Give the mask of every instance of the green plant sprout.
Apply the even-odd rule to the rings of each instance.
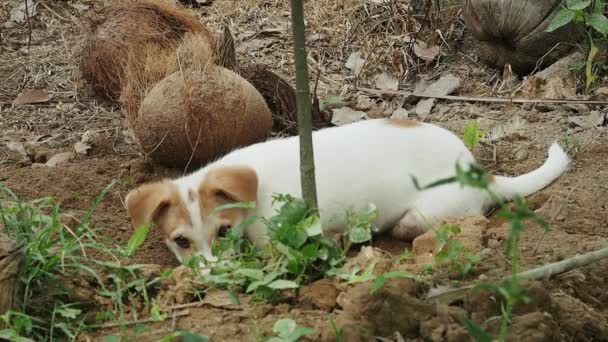
[[[442,249],[435,255],[435,261],[438,266],[448,266],[450,270],[459,272],[458,273],[463,277],[467,276],[474,266],[480,262],[481,260],[480,256],[467,250],[464,245],[460,240],[454,239],[452,237],[460,233],[461,229],[457,226],[453,225],[445,225],[436,230],[436,237],[443,245]]]
[[[593,37],[594,33],[601,35],[602,39],[606,39],[608,32],[608,18],[604,15],[604,11],[607,1],[605,0],[567,0],[565,8],[561,9],[553,18],[546,30],[548,33],[573,22],[584,25],[587,31],[587,36],[589,45],[589,49],[585,66],[586,92],[591,85],[599,76],[593,71],[593,62],[598,51]]]
[[[511,276],[501,284],[479,283],[472,290],[486,289],[494,291],[501,295],[502,299],[501,306],[501,324],[498,336],[494,338],[478,324],[465,316],[461,316],[461,322],[473,338],[480,342],[505,341],[512,310],[517,303],[529,301],[521,286],[519,277],[520,265],[520,238],[524,228],[524,221],[533,221],[540,225],[546,232],[550,229],[549,224],[541,217],[532,211],[521,197],[517,197],[513,200],[514,208],[512,209],[498,196],[489,189],[490,180],[488,175],[480,165],[473,163],[465,170],[457,163],[455,176],[436,181],[425,187],[420,187],[417,180],[413,177],[413,182],[418,189],[423,190],[442,185],[456,182],[462,185],[485,190],[500,207],[498,216],[506,219],[510,224],[509,233],[506,243],[506,255],[510,258],[511,270]],[[447,233],[455,229],[451,228]]]
[[[314,332],[314,329],[308,327],[304,327],[298,326],[296,322],[290,318],[278,319],[273,326],[273,332],[277,335],[267,339],[267,342],[297,342],[304,336]]]
[[[472,150],[477,146],[486,133],[480,130],[478,121],[471,121],[464,127],[462,135],[463,141],[468,148]]]

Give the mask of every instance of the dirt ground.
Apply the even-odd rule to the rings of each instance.
[[[13,24],[3,28],[0,49],[0,140],[0,182],[29,199],[52,195],[65,211],[77,214],[86,210],[102,189],[114,180],[119,180],[95,213],[93,224],[120,243],[125,243],[133,232],[122,201],[128,190],[144,182],[182,174],[182,170],[169,169],[156,165],[141,155],[127,133],[124,116],[119,106],[96,99],[81,82],[78,71],[79,54],[86,35],[86,20],[96,17],[105,1],[74,0],[68,1],[39,2],[31,22],[31,44],[27,46],[28,26]],[[606,113],[607,107],[550,105],[468,103],[456,101],[438,101],[426,120],[445,127],[459,134],[466,123],[476,118],[483,130],[506,122],[517,116],[525,122],[515,133],[499,141],[480,145],[474,152],[485,167],[496,174],[515,175],[533,170],[545,160],[549,144],[567,137],[579,146],[572,166],[562,178],[530,199],[535,209],[550,220],[553,229],[544,236],[540,228],[530,224],[522,236],[522,268],[526,269],[608,246],[608,137],[605,127],[580,127],[569,122],[568,117],[585,116],[591,109]],[[455,317],[463,309],[481,321],[500,312],[494,299],[486,294],[476,294],[450,306],[423,303],[411,282],[396,280],[387,285],[379,299],[367,299],[361,294],[367,285],[348,287],[326,280],[308,286],[299,297],[288,303],[275,306],[264,304],[231,307],[209,304],[188,308],[188,313],[167,322],[151,324],[137,340],[155,340],[177,326],[198,331],[218,341],[245,341],[270,333],[272,325],[279,318],[292,317],[301,325],[315,328],[310,341],[331,341],[335,338],[327,317],[336,318],[343,328],[344,341],[364,340],[357,331],[357,314],[373,326],[374,334],[398,342],[395,331],[399,331],[405,340],[467,341],[466,334]],[[495,85],[502,72],[484,68],[466,48],[465,33],[453,7],[444,8],[442,25],[453,28],[443,37],[451,43],[442,47],[446,55],[435,65],[412,64],[412,56],[403,59],[393,56],[401,47],[393,45],[410,30],[407,19],[400,23],[404,32],[390,32],[393,40],[374,42],[374,38],[395,24],[377,19],[378,7],[371,2],[319,0],[307,3],[308,30],[311,71],[319,74],[319,98],[332,95],[357,95],[353,87],[354,77],[343,65],[353,51],[389,51],[376,53],[372,66],[358,80],[363,87],[373,87],[372,77],[377,70],[387,70],[401,76],[400,89],[413,89],[418,78],[433,80],[449,72],[461,78],[462,83],[455,95],[496,96]],[[608,262],[604,261],[528,285],[535,295],[533,303],[517,309],[508,340],[541,341],[608,341]],[[216,0],[210,5],[195,9],[203,21],[216,31],[227,22],[236,38],[238,57],[266,64],[290,83],[294,83],[288,5],[286,1],[240,1],[237,7],[231,0]],[[494,279],[510,270],[503,253],[507,227],[492,215],[483,239],[484,257],[471,279]],[[154,231],[135,257],[135,262],[175,267],[179,264],[162,242],[158,231]],[[85,133],[93,136],[88,153],[56,167],[39,166],[58,152],[70,151]],[[43,89],[54,97],[43,104],[13,106],[12,101],[22,90],[33,88]],[[409,244],[382,239],[375,245],[398,257]],[[9,22],[10,10],[19,2],[11,0],[0,3],[0,23]],[[7,147],[9,142],[23,142],[29,159]],[[356,26],[369,27],[375,17],[378,22],[364,37]],[[82,337],[97,341],[100,335],[96,333]],[[375,103],[390,103],[393,99],[383,98]]]

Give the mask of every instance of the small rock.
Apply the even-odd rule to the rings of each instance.
[[[558,109],[556,105],[547,103],[539,103],[534,107],[540,112],[544,112],[542,113],[549,112],[550,112]]]
[[[483,281],[485,281],[489,279],[489,277],[485,274],[481,274],[478,276],[478,280]]]
[[[591,124],[592,124],[597,127],[603,126],[605,121],[605,115],[602,113],[598,111],[594,110],[595,111],[591,111],[589,117]]]
[[[529,153],[527,149],[519,149],[515,154],[515,161],[522,161],[528,158]]]
[[[392,119],[407,119],[409,114],[407,110],[401,107],[399,107],[392,113],[391,118]]]
[[[375,106],[375,102],[369,97],[364,95],[360,95],[357,98],[356,110],[366,111],[369,110],[373,107]]]
[[[580,116],[576,116],[572,117],[567,117],[568,124],[572,127],[578,128],[582,128],[581,129],[577,131],[581,131],[583,127],[584,128],[594,128],[595,126],[590,117]]]
[[[423,91],[422,95],[429,96],[443,96],[448,95],[452,93],[460,87],[461,82],[459,78],[451,74],[443,76],[437,81],[430,85]]]
[[[54,167],[62,165],[68,163],[73,160],[76,156],[77,155],[73,152],[62,152],[64,153],[59,153],[50,158],[45,164],[46,166],[50,167]]]
[[[419,116],[420,118],[424,118],[429,115],[432,110],[433,107],[436,100],[437,99],[431,98],[430,98],[419,101],[415,109],[415,114]]]
[[[534,104],[530,103],[524,103],[523,105],[522,103],[521,109],[525,111],[530,111],[535,107]]]
[[[591,100],[595,100],[604,101],[608,100],[608,87],[601,87],[597,89],[596,89],[594,94],[591,98]]]
[[[489,239],[488,242],[488,246],[491,248],[495,249],[499,248],[500,244],[500,242],[498,240],[494,239]]]
[[[439,117],[443,117],[444,116],[449,112],[451,108],[450,106],[442,105],[443,106],[438,106],[437,111]]]
[[[481,250],[480,255],[482,259],[484,259],[491,255],[493,255],[495,253],[494,249],[490,248],[485,248]]]
[[[562,105],[562,108],[567,111],[577,113],[586,113],[590,110],[588,106],[584,104],[575,104],[569,103],[571,104],[566,104]]]

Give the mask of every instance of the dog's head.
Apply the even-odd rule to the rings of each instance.
[[[258,180],[256,172],[252,168],[241,166],[211,168],[201,173],[198,179],[191,176],[175,180],[164,180],[143,185],[129,192],[125,199],[127,211],[135,228],[147,223],[152,223],[162,230],[167,245],[181,262],[192,255],[201,255],[209,261],[215,261],[211,248],[213,241],[219,237],[225,236],[231,228],[236,226],[250,215],[250,209],[234,208],[215,210],[220,206],[232,203],[257,201]]]

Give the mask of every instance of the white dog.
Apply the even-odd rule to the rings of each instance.
[[[334,219],[346,213],[347,209],[364,210],[371,204],[375,205],[379,215],[375,223],[380,233],[387,232],[400,239],[411,239],[423,233],[445,218],[470,214],[482,214],[494,205],[487,192],[453,183],[421,191],[417,190],[412,180],[413,175],[422,186],[455,175],[456,162],[466,168],[475,158],[458,137],[446,129],[433,125],[410,120],[377,119],[362,121],[339,127],[326,128],[313,133],[313,140],[319,212],[323,229],[328,232],[341,232],[345,227]],[[193,173],[173,180],[167,179],[143,185],[129,193],[126,198],[127,211],[136,227],[142,224],[152,222],[162,229],[168,246],[180,261],[193,254],[201,254],[209,261],[217,260],[211,251],[212,241],[251,215],[269,218],[276,213],[271,201],[273,194],[289,194],[295,197],[301,197],[298,136],[271,140],[238,149]],[[491,176],[491,190],[506,200],[516,195],[527,196],[547,186],[566,170],[571,158],[555,143],[550,147],[548,158],[540,168],[519,177]],[[258,219],[245,232],[247,238],[259,246],[267,243],[266,226]],[[254,201],[258,204],[255,209],[236,208],[214,211],[217,206],[229,203]]]

